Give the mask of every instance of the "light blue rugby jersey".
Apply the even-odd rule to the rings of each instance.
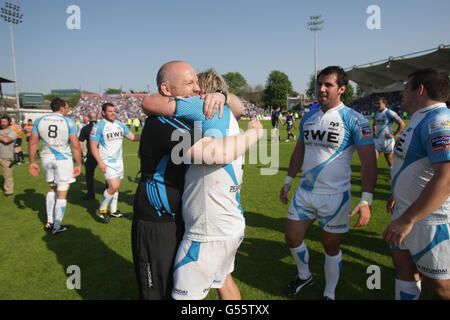
[[[332,194],[341,193],[350,189],[350,184],[351,172],[350,163],[356,147],[373,144],[372,132],[369,121],[359,113],[341,103],[340,105],[323,113],[320,107],[305,114],[300,124],[300,129],[299,140],[305,143],[305,151],[300,184],[300,188],[314,193],[323,194]]]
[[[396,143],[394,151],[394,163],[392,171],[392,182],[391,187],[396,203],[396,207],[392,219],[398,218],[418,197],[426,185],[433,175],[433,171],[431,165],[436,163],[450,161],[450,112],[445,103],[439,103],[416,111],[412,116],[407,128],[405,128]],[[448,199],[438,210],[418,222],[425,224],[435,224],[450,223],[450,199]]]
[[[185,177],[185,185],[182,200],[182,213],[186,228],[185,238],[200,242],[233,239],[241,235],[246,226],[240,202],[240,193],[243,171],[243,156],[226,165],[212,165],[192,164],[188,166]],[[240,130],[237,121],[229,109],[225,104],[222,118],[218,118],[218,111],[212,119],[206,120],[203,111],[203,100],[197,96],[189,98],[176,98],[177,105],[175,116],[193,124],[196,130],[200,130],[206,136],[218,138],[239,134]]]
[[[77,135],[77,127],[75,122],[59,113],[50,113],[52,114],[45,115],[39,118],[34,122],[32,132],[38,134],[43,143],[43,148],[40,157],[44,159],[65,160],[72,159],[72,155],[70,145],[70,135]]]
[[[374,115],[374,123],[376,127],[376,129],[375,136],[377,140],[385,140],[385,134],[392,133],[393,133],[393,129],[392,128],[394,123],[400,120],[400,118],[397,113],[387,108],[381,112],[377,110]]]

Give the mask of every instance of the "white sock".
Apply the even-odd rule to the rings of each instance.
[[[55,206],[56,198],[56,193],[54,192],[48,192],[46,198],[46,207],[47,219],[47,223],[53,223],[54,219],[53,220],[53,215]]]
[[[398,300],[418,300],[421,292],[421,281],[406,281],[395,278],[395,299]]]
[[[64,199],[58,199],[56,200],[55,211],[55,216],[54,229],[59,229],[61,225],[66,208],[67,201]]]
[[[339,278],[342,262],[342,252],[340,251],[336,256],[330,256],[325,253],[325,265],[324,263],[326,285],[323,295],[335,300],[335,291]]]
[[[114,193],[111,199],[110,207],[111,213],[115,213],[117,210],[118,199],[118,195],[119,193],[117,192],[115,193]]]
[[[290,248],[291,253],[296,263],[298,271],[298,277],[303,280],[304,280],[310,277],[311,275],[308,264],[309,262],[309,253],[307,248],[304,242],[302,242],[302,244],[296,248]]]
[[[105,211],[107,210],[109,202],[110,202],[113,195],[110,195],[107,190],[106,188],[103,194],[103,200],[100,207],[100,212]]]

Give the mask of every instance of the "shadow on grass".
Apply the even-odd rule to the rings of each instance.
[[[68,198],[67,197],[68,202],[78,205],[85,208],[95,222],[103,223],[103,221],[99,216],[98,212],[101,204],[101,200],[97,200],[99,194],[102,200],[104,190],[107,189],[107,182],[94,179],[96,194],[96,198],[87,200],[82,200],[82,196],[86,194],[82,191],[87,189],[86,188],[85,178],[82,174],[78,179],[83,182],[74,184],[69,191]],[[128,212],[124,212],[120,210],[120,203],[125,202],[131,206],[133,206],[134,197],[134,193],[129,191],[122,192],[121,193],[119,189],[118,210],[123,213],[127,213],[129,215],[125,219],[132,220],[132,214]]]
[[[46,202],[45,195],[41,194],[42,193],[37,193],[35,189],[25,189],[22,194],[17,194],[14,198],[15,203],[19,209],[23,209],[27,208],[33,211],[37,211],[39,219],[45,224],[47,219],[45,203]]]
[[[336,292],[337,298],[354,299],[393,299],[394,289],[394,268],[380,265],[380,261],[390,261],[390,249],[377,233],[360,229],[352,229],[341,237],[341,246],[344,259],[339,283]],[[265,293],[284,298],[283,288],[296,277],[297,270],[288,247],[283,241],[279,241],[251,238],[245,238],[238,251],[236,261],[236,266],[232,276]],[[322,293],[325,287],[324,268],[324,252],[321,243],[321,230],[316,222],[308,230],[305,241],[310,255],[309,266],[315,280],[315,285],[310,288],[304,288],[300,294],[293,299],[322,299]],[[286,218],[274,218],[251,212],[245,212],[246,221],[248,226],[263,228],[280,232],[284,234],[285,230]],[[382,285],[380,290],[368,290],[366,283],[369,276],[366,269],[371,265],[377,265],[381,267]],[[359,248],[370,251],[370,255],[365,255]]]
[[[63,269],[64,273],[67,273],[67,268],[72,265],[76,265],[80,268],[81,276],[81,289],[75,289],[81,298],[86,300],[135,299],[139,299],[136,279],[135,277],[133,264],[106,246],[99,236],[95,235],[88,229],[69,226],[68,231],[55,236],[47,232],[43,238],[48,248],[55,253],[58,261]],[[73,273],[68,273],[68,278]]]

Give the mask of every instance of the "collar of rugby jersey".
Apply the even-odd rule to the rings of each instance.
[[[338,110],[342,108],[344,105],[342,101],[338,106],[328,109],[327,111],[323,112],[322,107],[321,105],[320,109],[323,115],[324,114],[325,114],[329,112],[333,112]]]
[[[443,107],[447,108],[447,107],[445,103],[437,103],[418,110],[412,114],[411,119],[411,120],[424,114],[435,109],[441,108]]]

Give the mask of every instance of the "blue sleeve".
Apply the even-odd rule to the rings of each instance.
[[[352,112],[351,117],[349,117],[349,126],[351,133],[352,138],[356,147],[361,146],[367,145],[374,144],[371,126],[369,121],[362,115],[356,112]]]
[[[231,112],[227,105],[224,106],[222,118],[218,118],[219,111],[217,111],[213,117],[207,120],[203,113],[204,101],[198,96],[185,99],[176,98],[176,108],[175,117],[186,121],[193,126],[195,130],[201,130],[202,133],[208,136],[219,138],[227,136],[226,129],[228,128]]]
[[[175,117],[185,120],[193,124],[194,121],[202,121],[202,122],[206,120],[205,116],[203,113],[203,107],[204,101],[198,96],[193,97],[185,99],[186,98],[176,98],[176,108]]]
[[[33,129],[32,127],[31,133],[34,133],[39,134],[38,129],[39,123],[41,119],[42,118],[38,118],[33,124]]]
[[[67,120],[67,122],[69,130],[69,135],[78,135],[78,132],[76,123],[71,119],[70,118],[66,118]]]
[[[421,128],[421,140],[422,144],[425,149],[431,164],[442,162],[450,161],[450,113],[447,108],[446,112],[442,112],[437,115],[437,117],[432,117],[428,122],[427,120]]]
[[[390,121],[393,122],[397,122],[401,119],[400,118],[397,113],[392,110],[389,109],[387,113],[387,115]]]
[[[125,136],[131,132],[126,125],[121,122],[116,120],[117,123],[123,128],[124,132],[124,136]]]

